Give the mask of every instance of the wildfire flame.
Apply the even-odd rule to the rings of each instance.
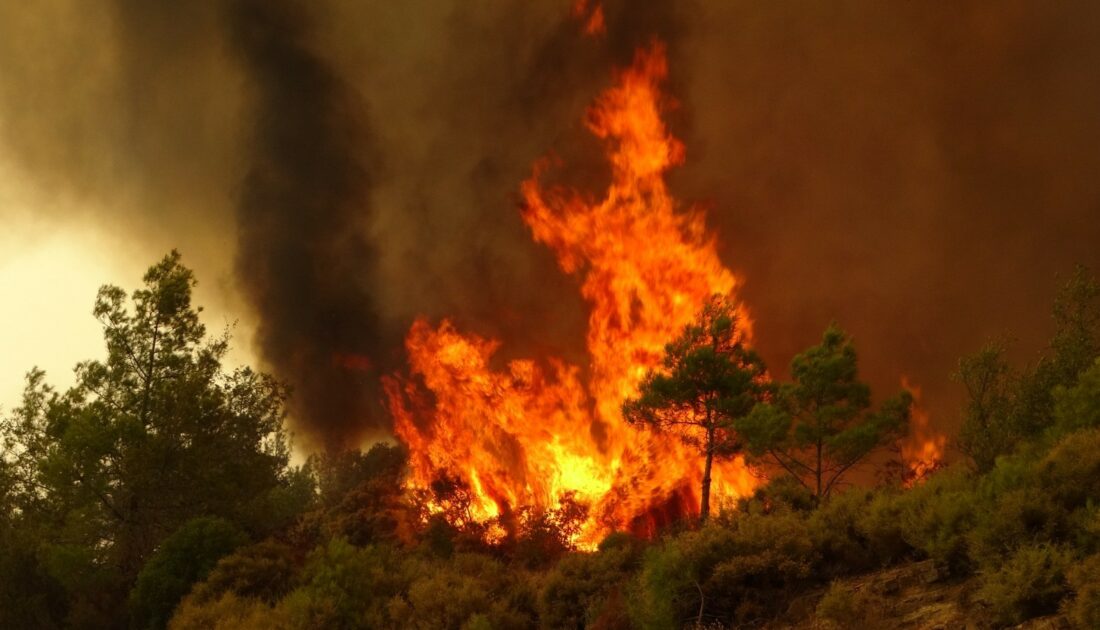
[[[647,536],[671,519],[697,513],[702,471],[701,455],[672,435],[640,430],[628,425],[621,416],[621,403],[634,394],[646,371],[659,365],[664,347],[691,321],[712,294],[734,294],[740,280],[719,261],[714,237],[707,234],[701,209],[681,210],[668,191],[663,175],[684,160],[684,146],[666,130],[661,114],[670,104],[659,88],[668,71],[663,44],[639,50],[632,66],[617,73],[615,84],[599,96],[588,112],[586,126],[604,143],[612,174],[609,188],[599,201],[563,187],[544,187],[540,181],[552,163],[541,159],[521,189],[524,201],[522,216],[536,240],[555,250],[561,270],[582,277],[581,293],[589,305],[587,347],[591,362],[582,381],[581,369],[556,359],[511,361],[503,372],[490,369],[490,359],[500,342],[461,333],[446,319],[436,327],[421,319],[413,324],[405,341],[412,375],[420,379],[391,377],[384,382],[397,435],[410,449],[410,487],[424,489],[442,473],[463,480],[473,493],[472,517],[484,521],[525,505],[551,510],[567,497],[590,505],[589,517],[574,542],[589,547],[610,530],[627,529]],[[717,503],[749,494],[760,481],[740,459],[717,463],[711,493]],[[749,338],[749,318],[742,307],[740,324]]]
[[[946,436],[934,430],[930,425],[930,416],[921,403],[922,392],[920,387],[912,383],[906,376],[901,379],[902,387],[913,396],[910,420],[910,437],[901,444],[902,458],[910,469],[906,477],[910,485],[925,478],[941,465]]]

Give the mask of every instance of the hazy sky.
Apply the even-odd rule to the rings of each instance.
[[[9,157],[0,149],[0,204],[3,227],[0,236],[0,321],[0,406],[7,411],[19,404],[25,372],[36,366],[47,371],[50,383],[60,388],[72,384],[72,368],[81,360],[103,357],[104,351],[100,325],[91,314],[98,287],[112,283],[130,290],[136,288],[151,262],[174,246],[171,242],[154,243],[135,240],[117,225],[95,220],[94,202],[57,191],[43,190],[11,163]],[[220,283],[217,276],[204,278],[197,290],[198,301],[205,306],[204,321],[214,332],[234,323],[239,339],[229,358],[230,365],[256,362],[250,350],[248,321],[241,321],[242,310],[233,307],[232,278],[226,269]]]
[[[673,131],[687,143],[687,164],[672,174],[671,187],[682,200],[706,203],[724,262],[746,278],[743,298],[754,314],[761,352],[777,372],[834,319],[855,335],[866,373],[879,392],[895,388],[903,373],[921,385],[935,422],[948,429],[955,421],[959,393],[948,377],[959,355],[1008,330],[1021,339],[1021,357],[1034,357],[1050,329],[1049,305],[1059,276],[1080,262],[1100,269],[1100,2],[825,2],[697,0],[606,0],[607,36],[584,38],[565,0],[514,3],[460,0],[367,3],[338,0],[217,0],[189,3],[43,1],[0,3],[0,284],[4,297],[0,334],[0,403],[10,405],[22,371],[41,364],[62,384],[72,363],[99,351],[98,328],[89,313],[97,286],[108,281],[132,290],[146,267],[174,246],[196,270],[211,327],[239,318],[238,346],[296,386],[299,424],[317,438],[337,442],[386,433],[387,421],[372,385],[379,375],[403,367],[401,338],[413,316],[454,317],[463,330],[502,337],[511,356],[558,355],[583,364],[584,309],[575,280],[558,272],[552,253],[532,242],[517,212],[517,189],[533,161],[551,150],[569,159],[571,181],[598,191],[607,169],[582,122],[584,108],[639,45],[659,36],[669,44]]]

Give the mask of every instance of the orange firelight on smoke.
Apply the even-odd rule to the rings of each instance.
[[[587,0],[576,0],[572,7],[572,16],[576,19],[582,21],[582,29],[585,34],[591,36],[603,35],[606,31],[606,27],[603,9],[602,5],[597,1],[591,3]]]
[[[668,132],[661,115],[669,103],[659,88],[668,71],[662,44],[639,50],[632,66],[617,73],[614,85],[598,96],[585,118],[589,130],[603,142],[612,175],[609,188],[598,199],[566,187],[542,185],[551,163],[542,159],[522,186],[522,216],[536,241],[553,249],[563,273],[578,275],[589,310],[586,344],[590,362],[585,371],[554,358],[510,361],[502,371],[489,366],[499,342],[460,332],[447,320],[434,325],[425,320],[415,321],[405,341],[413,378],[386,378],[386,390],[397,436],[410,448],[410,487],[423,490],[441,475],[460,479],[473,491],[472,518],[484,521],[528,506],[551,511],[567,498],[589,505],[589,517],[574,542],[590,547],[609,531],[627,529],[647,536],[671,520],[697,513],[702,472],[702,456],[675,436],[630,427],[621,416],[622,401],[634,395],[645,372],[658,366],[665,347],[696,315],[712,294],[734,295],[740,280],[721,263],[700,209],[681,207],[666,189],[665,173],[684,160],[684,146]],[[740,459],[717,463],[711,495],[719,504],[751,493],[759,481]],[[752,336],[747,315],[742,308],[740,322],[746,337]]]

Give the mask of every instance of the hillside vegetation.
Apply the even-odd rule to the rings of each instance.
[[[956,378],[967,393],[957,461],[916,480],[888,474],[877,488],[847,486],[829,493],[792,475],[777,474],[752,497],[714,511],[704,523],[687,518],[653,541],[613,532],[593,551],[578,551],[571,543],[586,506],[565,502],[554,510],[521,509],[490,524],[469,519],[470,489],[443,477],[424,492],[404,488],[405,453],[399,445],[378,444],[366,451],[318,455],[294,467],[282,425],[287,391],[274,379],[247,369],[228,371],[221,367],[229,336],[208,336],[190,299],[194,278],[174,253],[150,269],[143,287],[129,296],[117,287],[104,287],[94,309],[104,328],[108,358],[78,365],[76,386],[55,392],[38,370],[29,374],[23,404],[3,417],[0,468],[0,628],[358,628],[479,629],[569,628],[634,629],[772,627],[831,628],[1010,626],[1050,615],[1082,629],[1100,628],[1100,286],[1084,269],[1065,282],[1054,308],[1056,332],[1043,357],[1023,367],[1009,363],[1004,342],[995,342],[960,360]],[[757,442],[778,449],[775,435]]]

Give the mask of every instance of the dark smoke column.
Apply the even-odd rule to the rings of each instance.
[[[366,287],[375,256],[365,233],[371,187],[363,156],[369,141],[360,118],[366,109],[360,99],[309,46],[307,4],[284,0],[229,0],[230,38],[253,90],[251,163],[238,208],[239,242],[237,266],[239,279],[258,316],[258,347],[275,372],[293,387],[292,410],[300,428],[329,447],[344,445],[383,424],[376,401],[376,368],[372,360],[377,343],[377,317]]]

